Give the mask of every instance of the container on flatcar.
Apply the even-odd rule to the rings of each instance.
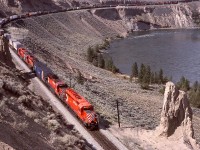
[[[48,14],[48,11],[43,11],[42,14]]]
[[[14,16],[10,16],[10,20],[12,21],[13,20],[18,19],[18,15],[12,15]]]
[[[1,23],[2,25],[8,21],[6,20],[8,19],[4,18],[2,20],[1,18]]]
[[[34,63],[33,70],[36,74],[36,76],[46,83],[47,83],[47,79],[48,75],[49,75],[53,74],[51,70],[52,69],[49,69],[44,63],[37,61]]]
[[[14,40],[12,44],[16,51],[20,48],[24,46],[20,43],[21,42],[15,41]]]
[[[29,12],[28,14],[29,18],[30,16],[34,16],[38,15],[38,12]]]
[[[13,48],[13,42],[17,40],[16,39],[10,38],[9,41],[9,46],[10,44]]]
[[[5,33],[4,36],[7,40],[11,39],[11,35],[7,33]]]
[[[37,15],[41,15],[42,13],[42,11],[38,11],[37,14]]]

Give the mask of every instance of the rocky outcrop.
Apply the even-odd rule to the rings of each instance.
[[[192,2],[194,3],[190,3],[186,4],[182,3],[175,5],[152,6],[130,7],[119,6],[115,9],[109,9],[109,11],[105,9],[101,10],[96,10],[95,15],[110,20],[110,18],[115,21],[116,20],[122,20],[124,26],[128,31],[147,30],[151,29],[168,28],[184,28],[199,27],[200,23],[200,2]]]
[[[183,142],[189,144],[192,148],[197,149],[199,148],[194,138],[194,134],[192,122],[192,110],[188,101],[186,93],[183,91],[179,91],[176,86],[172,82],[168,82],[166,85],[164,96],[164,102],[161,114],[161,118],[159,127],[157,129],[158,133],[160,136],[169,137],[173,135],[174,134],[178,134],[178,137],[181,137],[183,140]],[[177,133],[176,130],[180,130]]]
[[[0,142],[0,150],[16,150],[7,144],[3,142]]]
[[[7,64],[9,67],[14,68],[15,66],[13,62],[12,63],[12,58],[10,53],[8,45],[8,40],[2,35],[4,34],[0,35],[0,62],[3,63]]]
[[[145,30],[161,28],[185,28],[198,27],[199,25],[196,21],[193,16],[197,14],[200,6],[200,3],[198,2],[195,7],[198,7],[196,8],[195,9],[193,5],[182,4],[176,5],[153,6],[137,7],[129,7],[131,8],[125,7],[118,7],[118,10],[119,14],[125,25],[129,31],[140,30]]]

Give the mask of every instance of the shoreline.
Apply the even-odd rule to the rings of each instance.
[[[119,38],[115,37],[110,41],[110,44],[113,44],[111,43],[119,40],[125,40],[131,36],[137,37],[137,34],[136,36],[132,34],[139,32],[137,33],[141,33],[143,32],[145,36],[145,32],[147,33],[153,31],[166,31],[164,30],[169,31],[178,30],[178,32],[183,31],[196,30],[200,30],[200,27],[194,27],[192,28],[164,28],[156,29],[148,30],[144,30],[134,31],[130,33],[128,33],[126,37]],[[128,79],[130,79],[130,75],[126,73],[121,72],[119,68],[118,67],[119,71],[117,74],[117,76]],[[102,51],[103,55],[105,53],[107,55],[113,59],[113,58],[110,54],[109,52],[110,48],[109,46],[108,48]],[[199,80],[196,80],[192,82],[198,81]],[[180,75],[179,80],[181,77]],[[116,66],[115,63],[114,65]],[[177,82],[180,80],[176,81]]]

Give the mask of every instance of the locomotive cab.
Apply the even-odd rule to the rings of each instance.
[[[85,123],[86,127],[92,130],[94,129],[98,129],[98,118],[95,112],[94,111],[93,106],[90,105],[89,107],[83,107],[82,115],[83,115],[85,119]]]
[[[87,100],[76,93],[73,89],[69,88],[66,91],[66,97],[65,101],[71,109],[75,112],[77,116],[84,124],[89,130],[93,130],[98,129],[98,118],[95,112],[93,107]]]

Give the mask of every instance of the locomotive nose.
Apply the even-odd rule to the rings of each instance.
[[[89,113],[88,115],[87,113],[87,118],[88,122],[91,122],[95,120],[95,114],[93,113]]]

